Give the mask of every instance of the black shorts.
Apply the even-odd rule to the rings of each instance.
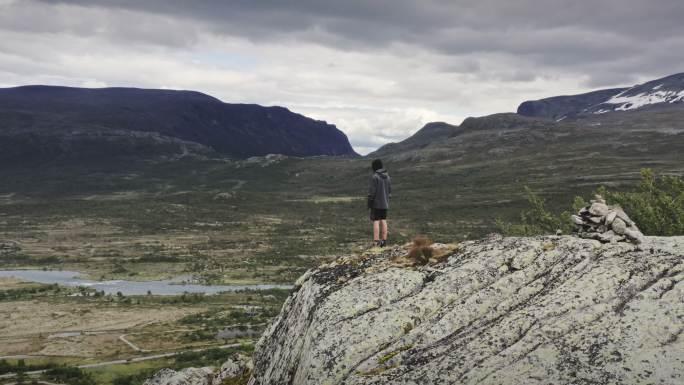
[[[373,221],[383,220],[387,219],[387,209],[381,209],[371,208],[370,211],[370,220]]]

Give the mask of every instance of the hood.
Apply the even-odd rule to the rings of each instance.
[[[377,170],[374,172],[384,179],[388,178],[387,170],[384,168],[382,168]]]

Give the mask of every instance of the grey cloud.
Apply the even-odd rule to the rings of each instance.
[[[654,76],[675,71],[675,62],[656,63],[643,56],[643,46],[647,45],[657,51],[663,40],[683,34],[684,2],[677,0],[599,0],[595,1],[549,0],[542,2],[534,0],[504,1],[500,0],[458,1],[425,0],[331,1],[309,0],[285,1],[243,1],[121,0],[44,0],[44,3],[78,5],[88,9],[112,9],[147,13],[195,24],[208,31],[258,41],[308,41],[344,50],[387,50],[399,43],[415,47],[417,55],[422,50],[455,57],[486,53],[497,53],[526,58],[529,66],[540,72],[576,72],[590,68],[588,84],[603,84],[619,78],[608,71],[612,62],[637,60],[635,65]],[[139,26],[128,24],[117,33],[124,37],[142,36],[152,40],[156,33],[160,44],[191,44],[195,31],[175,29],[173,25]],[[534,80],[534,76],[517,74],[512,81]],[[180,37],[172,38],[179,31],[186,34],[187,40]],[[58,23],[53,28],[76,28]],[[483,71],[481,67],[472,67],[473,72]]]
[[[684,6],[680,0],[657,0],[650,2],[635,0],[599,0],[595,1],[549,0],[542,2],[534,0],[506,1],[497,0],[463,1],[436,1],[380,0],[371,2],[359,0],[335,1],[302,0],[294,1],[215,1],[199,0],[195,1],[169,0],[125,1],[43,0],[47,3],[133,10],[195,20],[213,25],[214,29],[254,38],[279,39],[289,34],[322,30],[336,36],[363,44],[386,44],[396,41],[413,41],[429,45],[431,37],[441,31],[458,28],[503,33],[527,30],[531,38],[541,31],[569,27],[577,31],[614,32],[640,40],[673,35],[681,31],[681,18]]]
[[[99,7],[86,7],[64,4],[55,4],[48,6],[43,3],[28,0],[12,2],[7,5],[0,5],[0,30],[24,33],[42,34],[47,36],[66,35],[82,38],[102,37],[117,43],[133,45],[147,44],[163,47],[189,47],[197,42],[198,28],[188,20],[184,23],[177,18],[168,15],[145,13],[134,10],[118,9],[114,12],[110,9]]]

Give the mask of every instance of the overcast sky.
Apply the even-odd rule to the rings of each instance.
[[[308,116],[333,123],[346,133],[357,152],[365,153],[383,144],[404,139],[430,120],[458,124],[466,117],[514,110],[522,100],[628,85],[684,71],[684,0],[480,0],[476,1],[400,0],[316,0],[224,1],[138,0],[48,1],[0,0],[0,87],[45,84],[92,87],[125,86],[198,90],[229,102],[281,105]]]

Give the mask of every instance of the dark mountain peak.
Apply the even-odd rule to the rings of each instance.
[[[306,117],[279,106],[266,107],[254,104],[230,104],[196,91],[129,88],[81,88],[37,85],[0,89],[0,136],[18,135],[51,136],[55,141],[60,143],[59,148],[76,148],[81,146],[64,146],[63,141],[73,142],[88,137],[88,145],[97,145],[97,136],[102,137],[104,132],[111,141],[106,145],[111,146],[120,142],[115,138],[130,137],[122,142],[129,143],[132,133],[152,133],[190,143],[195,143],[225,155],[238,158],[276,154],[296,156],[338,155],[343,156],[356,156],[345,134],[333,125]],[[40,140],[42,147],[51,140]],[[41,149],[34,148],[30,151],[45,152]],[[153,155],[157,148],[149,147]]]
[[[577,95],[561,96],[523,102],[518,108],[518,114],[528,116],[540,117],[557,120],[625,111],[640,109],[667,108],[684,103],[684,73],[679,73],[637,85],[630,88],[618,88],[602,90]]]

